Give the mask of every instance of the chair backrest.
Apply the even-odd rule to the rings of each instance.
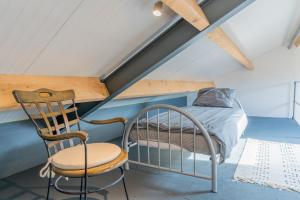
[[[48,153],[51,154],[58,152],[58,151],[74,145],[73,139],[69,139],[68,141],[63,141],[47,142],[43,137],[44,134],[50,134],[54,135],[59,134],[63,134],[67,132],[71,132],[71,125],[77,125],[77,130],[80,130],[80,120],[77,113],[77,108],[75,105],[75,94],[73,90],[58,91],[54,91],[49,89],[42,88],[34,91],[26,91],[14,90],[13,94],[17,102],[20,103],[23,109],[30,119],[34,124],[40,137],[44,140],[46,145],[48,149]],[[74,119],[68,119],[72,117]]]

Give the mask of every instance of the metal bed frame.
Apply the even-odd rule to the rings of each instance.
[[[135,119],[128,124],[125,135],[124,133],[122,144],[124,148],[128,153],[131,147],[137,146],[137,160],[132,160],[128,159],[128,163],[125,164],[125,167],[128,171],[129,167],[129,163],[135,164],[148,167],[167,171],[200,178],[212,181],[211,182],[211,192],[217,192],[217,166],[216,153],[212,143],[211,138],[207,131],[201,123],[190,114],[182,109],[171,105],[159,104],[158,105],[154,105],[144,109],[139,113]],[[211,169],[210,176],[206,176],[196,173],[196,154],[195,150],[196,146],[196,129],[200,130],[206,141],[210,155]],[[193,172],[191,173],[184,172],[183,167],[183,134],[188,134],[183,132],[182,121],[183,116],[193,123],[194,130],[193,133]],[[170,112],[177,112],[180,116],[180,149],[181,155],[180,166],[180,170],[172,168],[172,162],[171,155],[172,155],[170,123]],[[160,153],[161,147],[160,135],[160,129],[159,125],[160,117],[160,110],[166,110],[168,113],[168,141],[169,163],[169,167],[161,166],[161,157]],[[150,163],[149,131],[149,113],[157,110],[157,126],[158,160],[158,165]],[[140,119],[144,119],[146,115],[146,133],[147,162],[142,162],[141,159],[140,146],[139,129],[138,123]],[[130,133],[133,128],[136,128],[137,134],[137,139],[135,143],[130,142]]]

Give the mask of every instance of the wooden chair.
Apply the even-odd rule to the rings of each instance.
[[[52,185],[58,191],[67,194],[79,195],[81,199],[87,199],[87,194],[102,191],[122,180],[127,200],[129,199],[125,183],[124,176],[123,165],[128,161],[128,153],[121,148],[113,144],[107,143],[99,143],[87,144],[88,134],[80,129],[80,119],[77,113],[77,108],[75,105],[75,95],[73,90],[59,91],[55,91],[47,89],[40,89],[33,91],[24,91],[14,90],[13,94],[16,100],[22,107],[35,126],[38,134],[44,140],[48,155],[48,163],[45,167],[48,171],[48,182],[47,199],[49,199],[49,192]],[[113,182],[103,187],[90,190],[87,183],[89,177],[109,172],[118,168],[120,169],[121,175]],[[59,184],[63,177],[80,178],[81,180],[80,189],[76,190],[69,190]],[[119,123],[123,124],[123,133],[127,120],[124,118],[115,118],[107,120],[93,120],[91,121],[81,120],[94,125],[103,124]],[[59,176],[54,182],[53,173]]]

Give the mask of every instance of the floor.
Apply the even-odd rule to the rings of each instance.
[[[242,151],[243,144],[246,138],[252,138],[275,141],[295,143],[300,144],[300,128],[295,121],[288,119],[279,119],[267,118],[249,117],[249,125],[243,138],[235,150],[234,155],[225,163],[218,167],[218,193],[211,193],[206,190],[210,188],[209,182],[204,180],[200,180],[196,178],[138,167],[133,167],[126,174],[127,182],[130,198],[133,200],[224,200],[283,200],[300,200],[300,193],[279,190],[253,184],[242,183],[231,180],[233,176],[239,156]],[[46,179],[41,179],[38,175],[39,167],[8,177],[8,178],[0,180],[0,200],[8,199],[11,200],[33,200],[44,199],[46,184]],[[124,193],[121,183],[109,189],[108,194],[108,199],[115,200],[124,199]],[[115,177],[119,172],[116,171],[108,176],[97,177],[90,180],[92,185],[98,185]],[[65,195],[52,191],[51,198],[69,200],[78,198]],[[98,194],[89,195],[89,199],[105,199]]]

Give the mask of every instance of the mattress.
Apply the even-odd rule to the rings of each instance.
[[[207,143],[205,139],[202,135],[196,135],[195,140],[195,152],[207,155],[211,155],[210,154]],[[183,149],[188,150],[186,151],[194,152],[193,138],[193,134],[182,134],[182,145]],[[171,132],[170,143],[171,149],[174,150],[180,150],[181,142],[180,137],[180,133],[176,132]],[[157,130],[148,130],[148,141],[149,147],[158,148],[158,136],[157,138],[158,133]],[[160,131],[160,139],[159,137],[160,144],[160,148],[163,149],[169,149],[169,132],[167,131]],[[145,129],[139,129],[139,145],[143,146],[147,146],[147,130]],[[218,142],[214,136],[212,136],[211,139],[213,145],[216,153],[219,154],[220,146]],[[131,139],[132,139],[137,142],[137,130],[135,129],[131,131],[131,136],[130,134]]]
[[[220,161],[222,162],[229,157],[232,149],[235,146],[247,127],[248,121],[245,112],[239,108],[225,108],[190,106],[188,107],[182,107],[183,110],[189,113],[205,127],[211,137],[212,142],[216,152],[220,154]],[[170,114],[170,125],[169,122],[169,116],[168,112],[163,112],[159,114],[159,120],[157,120],[157,114],[154,114],[149,117],[148,124],[145,118],[140,119],[138,124],[139,130],[139,140],[141,145],[146,145],[146,142],[141,141],[147,139],[147,123],[148,125],[148,137],[153,145],[155,146],[158,140],[158,127],[160,132],[159,141],[162,143],[169,143],[169,127],[171,136],[170,141],[173,147],[180,146],[180,131],[182,127],[183,133],[182,141],[183,148],[189,151],[194,151],[193,135],[194,131],[196,140],[195,145],[195,152],[205,154],[209,154],[207,143],[200,130],[194,128],[194,124],[187,118],[183,117],[182,122],[180,127],[180,115],[173,110]],[[130,134],[130,139],[137,141],[136,125],[135,125]]]

